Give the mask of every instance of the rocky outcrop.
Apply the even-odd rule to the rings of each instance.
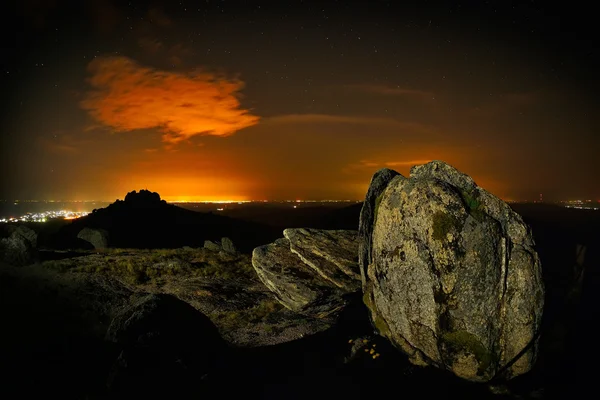
[[[520,216],[501,200],[476,185],[470,177],[439,161],[411,168],[410,179],[399,175],[393,178],[374,203],[372,238],[361,237],[365,249],[372,243],[372,252],[363,265],[366,281],[363,299],[370,310],[373,324],[379,332],[408,354],[414,364],[427,364],[450,370],[459,377],[473,381],[487,381],[499,373],[508,379],[531,370],[537,355],[537,339],[544,303],[544,292],[539,258],[535,250],[531,232]]]
[[[160,195],[156,192],[152,192],[148,190],[143,189],[138,192],[134,190],[135,191],[128,192],[123,201],[131,206],[141,208],[156,208],[166,204],[166,200],[161,200]]]
[[[343,292],[334,285],[323,279],[290,250],[290,244],[287,239],[281,238],[271,244],[256,248],[253,252],[253,265],[259,278],[275,295],[279,302],[292,311],[309,315],[324,317],[342,308],[344,304]]]
[[[237,250],[232,240],[227,237],[223,237],[221,240],[221,249],[227,253],[234,255],[237,254]]]
[[[0,240],[0,256],[3,261],[9,264],[17,266],[21,266],[30,264],[34,262],[37,255],[36,247],[37,245],[37,233],[31,229],[23,225],[16,226],[12,225],[8,225],[5,229],[9,236]]]
[[[77,238],[81,239],[89,243],[94,246],[94,249],[104,249],[108,247],[108,232],[102,229],[94,229],[86,227],[78,233]]]
[[[400,174],[396,171],[386,168],[376,172],[372,178],[360,213],[358,234],[360,238],[358,254],[362,285],[365,286],[366,282],[366,278],[365,271],[371,258],[372,242],[372,234],[374,218],[378,204],[377,200],[386,188],[391,180]]]
[[[222,248],[220,244],[209,240],[205,240],[203,248],[211,251],[215,251],[218,252],[222,250]]]
[[[111,394],[121,396],[136,395],[152,395],[167,389],[170,393],[180,390],[184,393],[186,388],[176,385],[198,381],[215,371],[227,356],[227,347],[210,319],[186,303],[170,295],[156,295],[152,294],[134,298],[131,304],[120,312],[112,321],[107,331],[106,339],[121,346],[122,350],[113,367],[108,383]]]
[[[238,254],[237,249],[231,239],[227,237],[223,237],[220,242],[213,241],[209,240],[205,240],[204,244],[204,248],[211,251],[220,252],[222,251],[229,254],[234,255]]]
[[[284,234],[285,238],[278,239],[274,243],[253,249],[252,264],[261,280],[275,295],[281,304],[295,312],[320,318],[336,315],[346,304],[346,295],[360,290],[360,278],[356,255],[358,246],[357,231],[304,229],[285,229]]]

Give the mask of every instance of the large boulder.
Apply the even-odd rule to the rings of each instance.
[[[125,397],[129,396],[140,397],[153,396],[158,393],[183,394],[198,385],[198,381],[214,373],[222,366],[228,356],[227,347],[210,319],[186,303],[172,296],[163,294],[155,295],[139,295],[113,319],[106,333],[106,339],[121,346],[122,350],[114,365],[107,384],[112,395]]]
[[[108,247],[108,231],[101,229],[94,229],[85,227],[78,233],[77,238],[81,239],[91,244],[96,249],[104,249]]]
[[[399,175],[393,178],[376,200],[372,236],[372,252],[363,272],[366,277],[363,299],[370,310],[373,324],[379,332],[408,354],[413,363],[444,368],[465,379],[473,381],[487,381],[499,374],[507,380],[529,371],[535,362],[538,350],[537,340],[544,304],[544,290],[539,259],[529,227],[506,203],[476,185],[470,177],[438,160],[424,165],[413,167],[409,179]]]
[[[35,261],[37,254],[36,245],[37,247],[37,233],[31,229],[23,225],[16,226],[12,225],[7,225],[4,231],[10,235],[5,238],[0,239],[0,256],[2,260],[11,265],[20,266],[31,264]]]
[[[283,238],[277,240],[273,243],[255,248],[252,255],[252,264],[261,280],[275,295],[279,302],[292,311],[317,318],[334,317],[348,304],[349,294],[358,292],[360,288],[360,278],[356,259],[357,245],[357,231],[302,229],[285,229]]]

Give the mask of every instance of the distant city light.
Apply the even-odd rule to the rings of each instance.
[[[235,203],[240,204],[253,202],[246,200],[242,201],[238,200],[224,200],[202,201],[196,201],[182,200],[179,200],[175,201],[169,201],[169,203],[180,204],[192,203],[201,204],[222,204]]]
[[[587,210],[600,210],[600,207],[593,207],[575,206],[567,205],[566,208],[576,209]]]
[[[41,223],[46,222],[50,219],[58,219],[71,220],[79,218],[85,216],[89,214],[88,212],[72,211],[66,210],[61,210],[57,211],[47,211],[35,213],[28,213],[23,216],[19,217],[15,217],[1,218],[0,223],[21,222],[39,222]]]

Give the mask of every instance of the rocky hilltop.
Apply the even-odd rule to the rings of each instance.
[[[123,200],[117,200],[106,208],[95,210],[90,214],[74,221],[60,230],[53,240],[52,248],[81,248],[88,249],[93,247],[140,248],[176,248],[186,246],[201,247],[206,240],[221,241],[222,237],[229,237],[242,252],[250,253],[253,248],[276,238],[279,232],[271,227],[258,223],[241,220],[218,215],[187,210],[167,203],[161,199],[159,194],[145,190],[129,192]]]

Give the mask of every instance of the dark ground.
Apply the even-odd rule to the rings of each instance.
[[[409,366],[405,357],[380,338],[373,339],[382,355],[376,362],[365,355],[348,364],[342,363],[349,350],[348,340],[372,333],[363,308],[358,306],[343,315],[338,326],[322,333],[286,344],[252,349],[234,349],[223,356],[222,368],[208,379],[192,383],[193,392],[187,398],[205,395],[224,397],[243,396],[247,398],[364,398],[414,395],[436,398],[459,396],[463,398],[493,398],[486,386],[466,383],[440,371]],[[598,293],[600,286],[600,212],[568,209],[538,204],[516,204],[511,206],[531,225],[542,262],[546,293],[546,303],[539,359],[533,371],[508,383],[512,392],[526,398],[579,398],[594,390],[600,356],[595,326],[600,313]],[[0,273],[0,313],[2,320],[0,331],[0,398],[103,398],[107,373],[120,350],[90,333],[99,329],[88,324],[77,303],[66,294],[41,291],[33,279],[16,280]],[[335,229],[356,227],[360,208],[359,204],[344,208],[323,210],[303,209],[301,218],[297,209],[272,209],[263,225],[271,226],[278,218],[290,226],[304,226]],[[582,292],[567,302],[578,243],[587,246]],[[180,393],[167,382],[148,382],[148,392],[163,398],[177,398]]]

